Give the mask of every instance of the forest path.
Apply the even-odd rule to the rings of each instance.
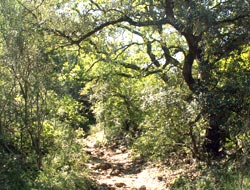
[[[170,184],[172,184],[178,175],[184,171],[181,169],[173,171],[166,167],[161,165],[151,164],[145,164],[140,161],[134,161],[132,160],[130,151],[124,146],[100,147],[96,147],[93,142],[89,141],[86,147],[86,152],[90,157],[89,161],[87,165],[89,169],[91,177],[97,185],[96,190],[161,190],[167,190]]]

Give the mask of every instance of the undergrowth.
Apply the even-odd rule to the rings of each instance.
[[[236,162],[228,162],[224,164],[220,162],[216,162],[211,166],[204,164],[197,164],[196,169],[190,176],[190,172],[186,172],[178,176],[171,185],[170,188],[174,190],[246,190],[250,189],[250,170],[249,165],[239,166],[240,163],[236,164]]]

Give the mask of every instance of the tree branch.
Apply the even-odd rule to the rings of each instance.
[[[142,69],[136,65],[134,64],[120,63],[120,64],[126,68],[133,69],[131,70],[141,71]]]
[[[152,52],[152,46],[151,42],[147,42],[147,53],[149,56],[152,62],[156,67],[160,67],[160,63],[159,62],[156,58],[156,57]]]

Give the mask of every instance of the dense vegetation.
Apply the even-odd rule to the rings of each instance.
[[[214,166],[225,163],[216,170],[227,175],[220,179],[229,179],[243,188],[243,176],[249,176],[246,169],[250,160],[250,95],[250,15],[250,3],[245,0],[200,0],[196,1],[184,0],[112,0],[108,1],[98,0],[1,0],[0,5],[0,178],[1,189],[37,189],[41,190],[64,189],[88,189],[90,185],[84,164],[88,159],[84,153],[82,139],[90,133],[90,127],[105,131],[107,145],[116,139],[132,148],[135,156],[147,160],[165,160],[173,156],[178,159],[185,157],[193,158],[205,163],[211,167],[210,174],[214,173]],[[191,182],[183,178],[174,188],[182,187]],[[211,189],[220,187],[209,187],[206,178],[204,184],[197,188]]]

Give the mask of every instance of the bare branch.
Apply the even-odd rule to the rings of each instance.
[[[160,67],[160,63],[159,62],[156,58],[156,57],[152,52],[152,46],[151,42],[147,42],[147,53],[149,56],[152,62],[156,67]]]
[[[116,59],[122,54],[130,47],[134,45],[142,45],[142,44],[134,42],[135,43],[131,43],[123,46],[115,50],[115,52],[117,52],[121,50],[123,50],[119,53],[118,53],[114,59]]]
[[[141,71],[142,69],[136,65],[135,64],[121,63],[120,64],[126,68],[132,69],[137,71]]]

